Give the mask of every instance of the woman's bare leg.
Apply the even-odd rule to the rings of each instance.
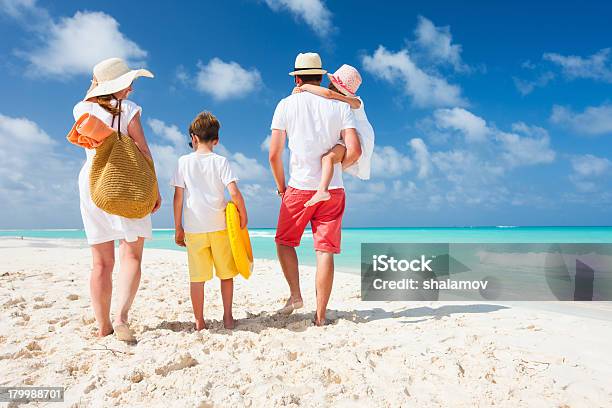
[[[110,318],[110,312],[112,292],[112,274],[115,260],[114,255],[114,241],[110,241],[104,243],[93,245],[91,247],[93,262],[93,266],[90,278],[90,288],[91,300],[94,313],[98,326],[98,331],[97,335],[100,337],[108,335],[112,333],[113,329]]]
[[[318,189],[311,199],[304,204],[305,207],[311,206],[321,201],[325,201],[330,199],[330,194],[328,190],[333,176],[334,169],[334,165],[341,162],[346,152],[346,147],[339,144],[333,147],[329,152],[322,156],[322,174],[320,183]]]
[[[128,313],[137,292],[139,286],[141,275],[141,264],[144,245],[144,238],[139,237],[137,241],[129,242],[122,240],[120,244],[120,254],[121,258],[120,267],[120,271],[118,277],[118,312],[114,320],[116,325],[128,323]]]

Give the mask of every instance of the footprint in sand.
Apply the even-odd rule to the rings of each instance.
[[[321,378],[322,382],[327,386],[333,384],[331,383],[339,384],[343,381],[342,380],[340,376],[333,370],[329,368],[326,368],[323,372]]]
[[[45,303],[38,303],[33,306],[33,309],[37,310],[38,309],[50,308],[52,306],[54,302],[47,302]]]
[[[75,294],[70,294],[67,296],[67,300],[74,301],[79,299],[79,295]]]
[[[182,370],[186,368],[192,367],[198,364],[198,361],[193,358],[189,353],[184,353],[175,359],[169,360],[163,365],[155,369],[155,373],[162,376],[166,376],[173,371]]]
[[[18,305],[25,303],[25,299],[22,297],[18,297],[10,300],[3,304],[4,307],[8,307]]]
[[[83,325],[90,325],[94,323],[95,321],[95,317],[91,317],[83,316],[81,318],[81,323],[82,321]]]
[[[33,341],[26,345],[26,348],[30,351],[41,351],[42,349],[38,342],[34,341]]]

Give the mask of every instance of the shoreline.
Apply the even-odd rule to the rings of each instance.
[[[581,317],[607,321],[612,321],[612,301],[592,301],[588,302],[568,301],[490,301],[489,303],[528,309],[534,309]],[[80,239],[64,238],[33,238],[25,237],[21,239],[0,236],[0,250],[6,248],[5,242],[12,243],[12,247],[17,248],[27,247],[32,248],[40,248],[59,249],[68,247],[75,249],[89,249],[87,242]],[[145,256],[150,251],[168,252],[173,258],[178,253],[186,259],[186,252],[179,247],[175,249],[145,248]],[[360,277],[361,271],[357,269],[353,269],[336,266],[336,273]],[[277,259],[265,258],[255,258],[254,265],[261,264],[266,265],[278,263]],[[439,303],[472,302],[468,300],[447,300]],[[314,269],[314,265],[301,264],[300,268],[310,268]],[[365,304],[380,302],[361,301]],[[90,256],[88,250],[86,255]]]

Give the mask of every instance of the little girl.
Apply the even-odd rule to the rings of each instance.
[[[330,99],[338,100],[349,104],[355,116],[356,126],[362,149],[362,155],[356,163],[342,170],[352,175],[367,181],[370,177],[371,158],[373,153],[375,135],[373,128],[367,118],[362,99],[355,94],[362,82],[359,72],[354,67],[344,64],[333,74],[328,74],[330,81],[328,88],[309,84],[305,84],[294,89],[294,93],[303,92],[309,92]],[[322,157],[322,177],[317,191],[309,201],[304,206],[311,206],[321,201],[330,200],[330,194],[328,190],[333,174],[334,164],[342,161],[347,151],[342,140]]]

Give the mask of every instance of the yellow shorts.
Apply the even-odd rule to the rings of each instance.
[[[188,257],[189,273],[191,282],[204,282],[212,279],[213,275],[213,265],[215,270],[217,277],[222,280],[234,278],[239,273],[235,264],[231,249],[230,243],[227,230],[202,233],[185,233],[185,242],[187,247]]]

